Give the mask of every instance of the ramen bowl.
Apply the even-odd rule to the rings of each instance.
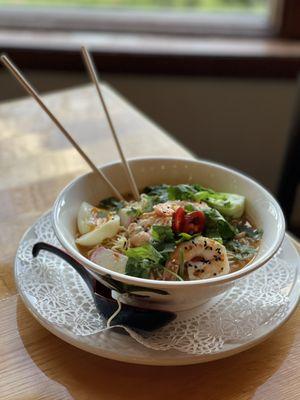
[[[202,160],[171,158],[151,157],[130,159],[130,164],[138,187],[141,192],[146,186],[161,184],[199,183],[205,187],[209,187],[217,191],[241,194],[246,197],[246,215],[257,227],[262,228],[264,232],[258,252],[254,259],[242,269],[232,273],[207,279],[188,281],[162,281],[139,278],[118,273],[96,264],[81,254],[75,243],[77,227],[77,215],[80,205],[84,201],[97,205],[99,201],[112,195],[110,188],[93,173],[88,173],[78,177],[65,187],[58,196],[53,208],[52,219],[55,232],[62,246],[101,283],[113,290],[113,297],[124,303],[136,305],[148,308],[172,311],[178,311],[193,308],[227,291],[237,282],[264,265],[278,250],[283,240],[285,232],[285,223],[283,214],[280,207],[272,195],[257,182],[241,173],[234,170],[218,164]],[[106,176],[112,181],[122,194],[127,195],[129,186],[121,162],[114,162],[101,167]]]

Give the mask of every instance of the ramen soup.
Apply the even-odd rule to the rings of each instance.
[[[262,234],[262,230],[255,227],[245,214],[245,197],[237,194],[217,192],[197,184],[180,184],[175,186],[163,184],[146,188],[138,201],[129,200],[121,202],[113,198],[104,199],[96,206],[83,202],[79,210],[77,219],[78,231],[76,243],[81,253],[93,262],[108,269],[131,276],[149,279],[175,281],[207,279],[233,272],[242,268],[251,261],[257,252]]]

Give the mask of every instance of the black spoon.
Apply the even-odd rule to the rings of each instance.
[[[98,311],[105,319],[109,319],[118,308],[118,304],[116,300],[111,297],[111,289],[102,284],[92,276],[88,270],[70,255],[64,251],[50,244],[39,242],[33,246],[32,253],[33,257],[37,257],[40,251],[43,250],[51,252],[61,258],[76,270],[80,275],[87,285],[92,295],[96,307]],[[121,309],[111,321],[110,320],[111,325],[123,325],[138,330],[151,332],[164,326],[176,318],[176,314],[172,312],[161,310],[149,309],[121,303]]]

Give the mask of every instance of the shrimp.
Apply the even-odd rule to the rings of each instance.
[[[196,210],[204,210],[210,207],[204,202],[195,202],[175,200],[173,201],[168,201],[164,203],[160,203],[153,206],[153,211],[144,214],[139,218],[138,223],[144,228],[148,228],[154,225],[162,225],[166,226],[167,225],[171,226],[172,222],[172,217],[175,211],[180,207],[184,207],[190,205]]]
[[[129,242],[130,247],[137,247],[142,246],[150,242],[151,237],[150,233],[145,231],[141,226],[136,223],[131,223],[128,228]]]
[[[196,210],[202,210],[210,207],[204,202],[197,202],[185,201],[176,200],[172,201],[168,201],[164,203],[160,203],[154,206],[153,209],[156,215],[162,217],[171,217],[174,213],[179,207],[192,206]]]
[[[178,207],[182,206],[184,205],[180,203],[185,203],[187,202],[177,201],[166,201],[168,202],[158,204],[153,206],[154,213],[159,217],[171,217]]]
[[[230,268],[225,247],[215,240],[200,236],[199,236],[191,240],[181,243],[171,255],[169,260],[166,264],[166,268],[173,272],[178,273],[181,256],[183,258],[184,266],[189,279],[190,280],[205,279],[226,274],[230,272]],[[164,275],[164,280],[175,280],[167,270]]]
[[[172,217],[163,215],[164,216],[160,216],[154,211],[146,213],[145,213],[139,218],[137,222],[139,226],[140,226],[144,229],[149,229],[154,225],[160,225],[167,226],[167,225],[171,226],[172,221]]]

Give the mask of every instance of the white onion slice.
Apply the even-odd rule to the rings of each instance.
[[[93,225],[92,223],[93,217],[92,213],[95,208],[95,207],[90,204],[86,202],[83,202],[80,207],[77,217],[77,223],[78,229],[81,235],[85,234],[89,232],[93,229]]]
[[[128,258],[128,257],[120,253],[111,250],[104,247],[99,247],[92,253],[90,259],[95,263],[101,266],[111,270],[117,272],[125,274],[125,269]]]
[[[100,226],[76,239],[76,243],[82,246],[93,246],[97,245],[101,243],[106,239],[111,238],[117,234],[120,228],[120,220],[119,216],[115,215],[112,219]]]

